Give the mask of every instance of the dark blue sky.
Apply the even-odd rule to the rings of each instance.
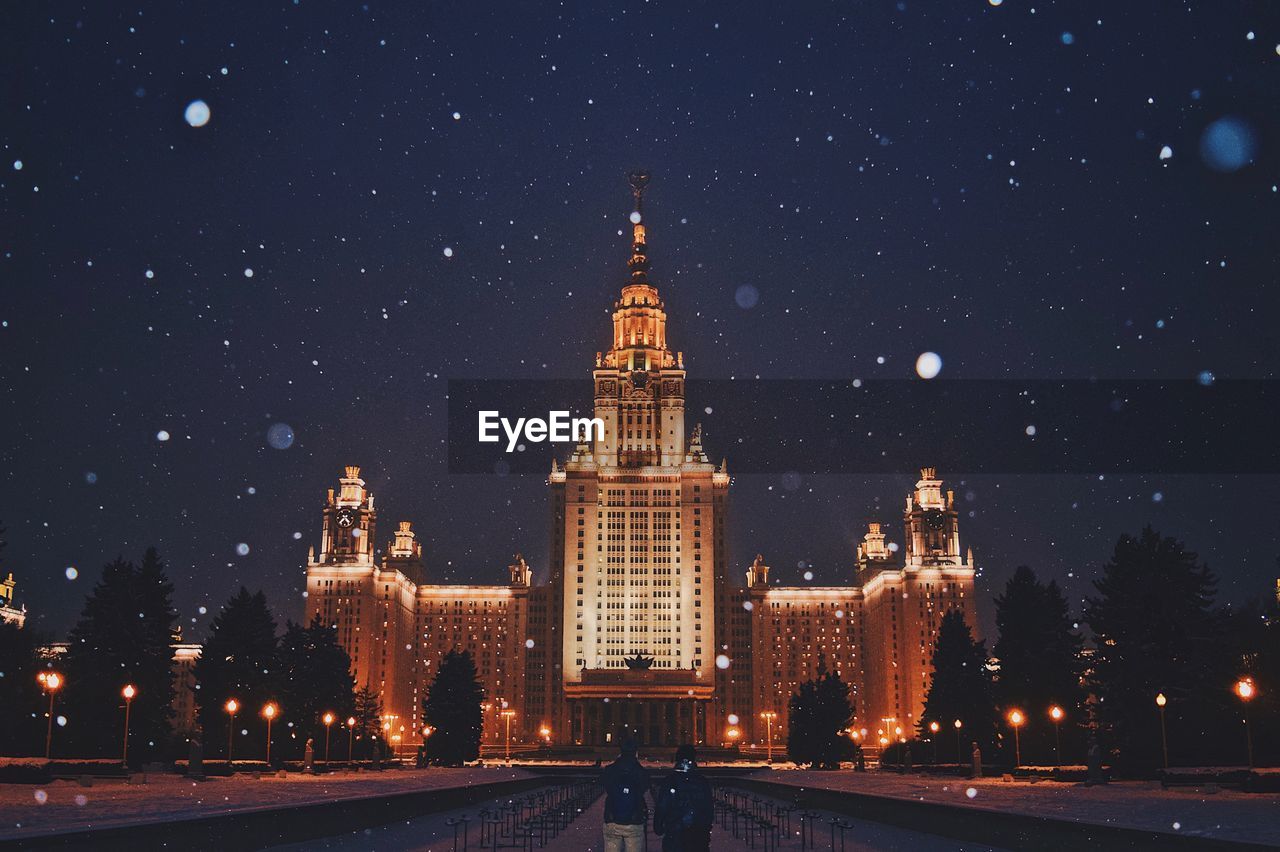
[[[654,280],[668,304],[671,340],[696,378],[907,378],[920,351],[940,353],[945,378],[1275,378],[1280,74],[1280,14],[1271,3],[888,2],[853,4],[522,3],[293,4],[25,5],[11,9],[0,39],[6,78],[0,127],[0,516],[10,532],[5,558],[37,627],[64,632],[105,560],[155,543],[169,559],[185,624],[199,636],[215,608],[241,584],[264,588],[280,616],[298,617],[306,546],[318,541],[319,503],[345,463],[360,463],[381,505],[385,540],[396,518],[414,519],[434,578],[500,582],[516,549],[545,574],[549,509],[540,477],[449,477],[443,461],[447,378],[580,378],[585,403],[593,354],[608,345],[608,308],[625,278],[628,168],[654,171],[646,207]],[[941,470],[967,505],[961,537],[976,550],[988,593],[1024,562],[1063,582],[1078,600],[1119,533],[1151,523],[1205,555],[1231,599],[1269,592],[1280,548],[1275,477],[961,476]],[[898,524],[914,471],[897,477],[739,477],[732,492],[731,560],[743,568],[761,550],[786,582],[812,564],[817,583],[848,579],[853,546],[869,518]],[[733,460],[734,436],[752,425],[705,419],[710,452]],[[266,429],[287,422],[297,437],[286,451],[267,446]],[[209,123],[192,128],[183,111],[196,98],[209,104]],[[759,297],[747,308],[735,296],[746,286]]]

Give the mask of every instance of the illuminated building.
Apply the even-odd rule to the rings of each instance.
[[[14,598],[16,585],[13,574],[10,572],[4,580],[0,581],[0,623],[9,624],[15,624],[19,629],[24,626],[26,618],[25,606],[19,607],[15,605]]]
[[[684,356],[668,346],[665,306],[649,276],[647,233],[641,202],[648,175],[635,172],[629,277],[614,305],[610,347],[596,354],[593,372],[594,416],[604,422],[604,433],[576,446],[562,464],[553,460],[548,478],[552,519],[551,556],[546,584],[533,585],[531,569],[517,556],[504,585],[445,585],[426,582],[419,545],[408,522],[402,522],[380,562],[375,553],[377,511],[357,467],[350,467],[323,507],[321,548],[307,562],[307,617],[333,626],[351,657],[357,685],[379,693],[385,714],[407,721],[406,739],[416,741],[422,701],[442,656],[453,648],[472,651],[485,692],[485,742],[497,743],[503,710],[514,710],[513,731],[519,740],[598,745],[628,732],[644,743],[722,742],[730,729],[734,740],[764,743],[762,713],[772,711],[785,731],[788,698],[800,682],[816,676],[820,664],[837,671],[852,687],[860,726],[914,729],[928,683],[933,642],[943,612],[958,607],[974,627],[973,556],[961,553],[954,497],[927,467],[905,503],[903,543],[898,554],[880,524],[871,524],[843,586],[785,587],[771,584],[763,558],[757,557],[742,582],[728,571],[724,528],[730,479],[725,462],[711,462],[697,424],[686,433]]]

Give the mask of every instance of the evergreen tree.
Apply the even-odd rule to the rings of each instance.
[[[1211,746],[1221,760],[1223,728],[1221,720],[1230,711],[1230,684],[1237,671],[1224,657],[1222,616],[1211,609],[1217,580],[1181,543],[1146,527],[1138,538],[1122,534],[1095,587],[1099,595],[1087,599],[1084,617],[1094,635],[1096,646],[1089,684],[1098,698],[1097,712],[1103,743],[1114,752],[1116,764],[1124,773],[1143,773],[1161,765],[1161,746],[1155,696],[1161,692],[1167,697],[1167,725],[1171,759],[1174,763],[1192,758],[1195,750]]]
[[[382,715],[382,707],[379,695],[367,685],[354,692],[352,717],[356,718],[354,755],[368,757],[374,753],[375,748],[380,748],[383,744]]]
[[[125,711],[124,686],[131,683],[137,691],[129,709],[129,757],[134,765],[167,757],[173,714],[174,683],[171,646],[176,615],[171,601],[173,588],[166,575],[164,564],[153,547],[146,551],[141,567],[119,558],[104,567],[101,579],[87,599],[80,619],[71,632],[68,651],[62,663],[67,678],[62,697],[63,713],[68,719],[63,739],[68,752],[77,756],[113,756],[120,753]]]
[[[1064,720],[1059,724],[1063,754],[1083,760],[1083,738],[1076,735],[1085,721],[1080,659],[1082,640],[1073,629],[1067,602],[1055,582],[1040,583],[1030,568],[1021,566],[1007,584],[1004,593],[996,598],[996,621],[1000,636],[992,651],[999,664],[994,690],[997,706],[1004,714],[1017,707],[1025,714],[1027,721],[1020,733],[1023,762],[1048,762],[1055,757],[1055,730],[1048,710],[1055,705],[1064,709]]]
[[[789,760],[801,765],[810,765],[816,769],[838,769],[841,760],[851,758],[854,750],[853,745],[846,732],[854,717],[854,708],[850,698],[850,686],[844,683],[836,672],[826,670],[824,657],[819,656],[817,678],[801,683],[790,699],[787,751]]]
[[[278,699],[278,688],[276,624],[268,608],[265,596],[261,591],[251,595],[243,586],[212,621],[210,635],[193,670],[197,685],[196,698],[198,721],[204,733],[205,754],[225,756],[230,728],[230,716],[224,707],[229,699],[235,699],[239,706],[235,721],[233,757],[237,759],[261,759],[265,757],[266,727],[261,712],[266,703]],[[283,732],[273,723],[273,741]],[[280,706],[282,714],[291,713],[290,707]]]
[[[939,627],[932,659],[933,672],[918,727],[921,736],[928,736],[928,724],[936,720],[943,731],[954,731],[954,721],[961,720],[961,743],[953,754],[958,762],[969,761],[970,743],[976,741],[988,756],[996,735],[996,710],[992,694],[992,685],[984,643],[975,640],[961,612],[953,609],[944,614]],[[940,758],[947,755],[952,738],[940,733]]]
[[[284,717],[293,721],[297,746],[291,751],[300,752],[308,738],[314,738],[318,748],[324,739],[323,713],[330,712],[343,721],[350,716],[354,706],[354,682],[350,672],[351,664],[349,656],[339,644],[333,627],[322,625],[318,617],[307,628],[289,621],[279,647],[280,697]]]
[[[425,744],[425,758],[433,765],[459,766],[478,757],[483,724],[481,703],[484,697],[484,690],[478,680],[475,664],[470,652],[452,650],[443,657],[423,704],[425,724],[434,729]]]
[[[0,622],[0,756],[43,756],[47,701],[37,680],[37,674],[46,667],[38,650],[45,640],[30,627],[20,628],[15,624]]]

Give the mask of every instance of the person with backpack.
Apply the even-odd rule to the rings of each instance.
[[[676,750],[674,770],[661,784],[655,805],[654,831],[663,837],[662,852],[705,852],[709,849],[711,828],[714,822],[714,806],[711,787],[705,776],[697,770],[695,748],[689,744],[683,744]]]
[[[648,813],[644,796],[651,786],[650,774],[637,759],[637,745],[634,739],[626,738],[621,742],[620,756],[603,769],[602,781],[606,794],[603,834],[605,852],[644,852],[646,844],[645,832]]]

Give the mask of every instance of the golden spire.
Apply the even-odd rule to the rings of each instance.
[[[647,170],[636,170],[629,173],[628,177],[635,202],[634,211],[631,215],[633,226],[633,238],[632,255],[629,261],[632,283],[647,284],[648,261],[646,254],[646,227],[643,220],[643,195],[651,176]]]

